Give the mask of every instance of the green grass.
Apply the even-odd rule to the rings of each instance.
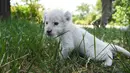
[[[120,53],[116,55],[118,56],[113,60],[113,64],[112,67],[103,67],[101,64],[101,62],[96,62],[92,60],[90,62],[87,69],[85,66],[87,59],[79,56],[79,54],[74,51],[72,53],[70,56],[70,59],[62,60],[60,60],[58,55],[59,49],[59,43],[51,38],[44,37],[42,25],[37,24],[33,22],[29,22],[25,20],[11,19],[13,20],[4,21],[0,21],[0,73],[91,73],[130,73],[130,59]],[[126,31],[126,32],[118,30],[118,29],[111,28],[109,29],[95,29],[95,35],[99,38],[107,42],[117,44],[121,46],[130,51],[130,31]],[[94,34],[94,30],[89,28],[86,28],[87,30],[93,34]]]

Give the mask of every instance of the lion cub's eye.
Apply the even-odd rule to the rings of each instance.
[[[59,23],[58,22],[54,22],[54,25],[58,25]]]

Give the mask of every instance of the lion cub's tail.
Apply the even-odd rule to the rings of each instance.
[[[123,48],[117,45],[112,45],[112,51],[116,51],[121,52],[129,57],[130,57],[130,52]]]

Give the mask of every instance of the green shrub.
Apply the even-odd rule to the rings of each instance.
[[[12,18],[25,19],[29,20],[30,21],[36,21],[37,23],[41,23],[42,22],[42,18],[43,14],[42,16],[44,8],[39,4],[35,3],[33,3],[31,4],[25,5],[21,5],[11,6],[11,14]]]
[[[121,25],[125,26],[123,25],[129,25],[130,23],[130,17],[129,19],[130,15],[130,3],[129,5],[130,1],[130,0],[115,0],[114,5],[115,11],[113,15],[112,16],[112,20],[113,18],[112,23],[112,24]]]

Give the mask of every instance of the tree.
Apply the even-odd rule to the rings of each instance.
[[[83,3],[79,6],[77,6],[77,10],[80,14],[81,18],[83,18],[89,13],[90,9],[88,4]]]
[[[5,19],[9,18],[10,16],[10,0],[0,0],[0,18]]]

